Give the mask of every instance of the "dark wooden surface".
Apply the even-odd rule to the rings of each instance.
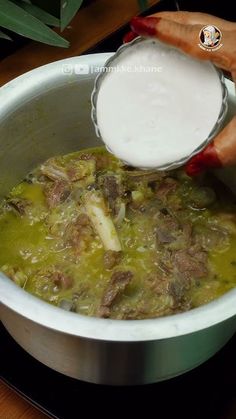
[[[40,412],[21,397],[11,389],[7,387],[4,383],[0,381],[0,415],[1,419],[45,419],[49,417],[44,414]]]

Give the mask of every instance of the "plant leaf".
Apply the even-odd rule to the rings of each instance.
[[[83,1],[84,0],[61,0],[61,31],[63,31],[68,24],[72,19],[76,13],[79,9]]]
[[[138,0],[139,7],[141,12],[145,11],[148,7],[148,0]]]
[[[50,45],[62,47],[69,47],[69,42],[57,34],[49,28],[42,22],[15,4],[8,0],[0,0],[0,26],[13,31],[23,36],[28,37],[34,40],[45,43]]]
[[[11,36],[9,36],[0,30],[0,38],[2,38],[8,40],[13,40],[9,37]]]
[[[12,1],[17,5],[22,8],[33,16],[41,21],[46,24],[49,25],[57,27],[61,26],[60,25],[60,21],[54,16],[37,6],[29,3],[24,0],[16,0]]]

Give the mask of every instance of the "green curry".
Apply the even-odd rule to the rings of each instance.
[[[124,165],[102,148],[97,148],[49,159],[12,190],[0,207],[0,269],[16,283],[27,291],[54,305],[85,315],[121,319],[137,319],[150,318],[182,312],[206,303],[236,286],[236,222],[234,196],[213,176],[202,177],[196,181],[190,178],[181,170],[168,172],[140,171]]]

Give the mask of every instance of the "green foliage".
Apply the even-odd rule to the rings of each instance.
[[[67,26],[82,4],[83,0],[61,0],[61,10],[60,19],[59,19],[47,11],[44,7],[40,7],[36,4],[37,2],[26,0],[0,0],[0,37],[8,40],[12,39],[5,33],[1,29],[4,28],[26,37],[40,42],[59,47],[68,47],[70,43],[47,26],[61,27],[61,31]],[[54,6],[60,7],[60,1],[58,0],[56,5],[54,1]]]
[[[24,0],[12,0],[13,2],[22,8],[30,14],[44,23],[51,26],[58,27],[60,26],[60,20],[46,11],[42,9],[36,5],[33,4]]]
[[[54,46],[61,47],[69,47],[69,42],[50,28],[50,26],[55,27],[60,27],[61,32],[66,28],[81,6],[83,2],[83,0],[8,0],[0,0],[0,39],[11,40],[11,37],[3,31],[6,29],[31,39]],[[148,6],[148,0],[137,0],[141,11],[145,10]]]
[[[83,1],[84,0],[61,0],[61,6],[60,23],[62,32],[74,16],[79,9]]]

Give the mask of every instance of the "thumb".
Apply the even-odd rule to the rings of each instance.
[[[227,43],[223,47],[218,50],[212,51],[210,52],[199,47],[200,42],[199,35],[202,29],[202,25],[196,24],[193,25],[189,24],[185,24],[165,19],[161,17],[148,17],[144,18],[140,17],[134,17],[131,21],[131,29],[137,34],[146,37],[155,37],[166,43],[171,45],[196,58],[204,60],[210,60],[217,65],[229,71],[229,59],[230,57],[232,62],[232,51],[228,51]],[[225,38],[228,37],[228,33],[225,33]]]

